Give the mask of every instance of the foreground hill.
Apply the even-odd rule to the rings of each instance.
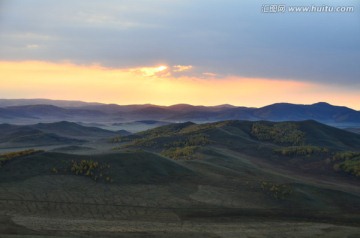
[[[296,170],[303,172],[327,174],[333,176],[340,171],[355,175],[360,174],[358,166],[360,162],[360,135],[312,121],[290,122],[272,122],[262,121],[258,122],[244,121],[225,121],[216,123],[202,124],[196,124],[189,122],[169,125],[142,132],[126,137],[122,137],[120,141],[127,142],[123,147],[128,148],[139,148],[162,154],[164,156],[175,159],[200,160],[210,154],[224,152],[223,157],[228,153],[238,153],[257,158],[266,163],[282,164],[288,168],[296,166]]]
[[[2,207],[2,211],[8,211],[12,209],[23,215],[51,213],[53,217],[62,217],[67,214],[77,217],[95,218],[107,214],[128,220],[127,208],[131,210],[136,219],[172,219],[173,215],[181,218],[192,217],[244,216],[264,218],[264,217],[308,220],[321,219],[331,222],[352,223],[360,222],[359,211],[360,194],[355,183],[350,183],[340,179],[336,182],[326,179],[320,181],[314,176],[301,177],[289,171],[283,172],[276,164],[270,165],[259,164],[256,159],[239,154],[215,150],[200,160],[174,160],[165,158],[156,154],[142,151],[119,152],[93,156],[43,152],[36,152],[26,155],[15,157],[5,162],[0,169],[0,189],[7,189],[0,198],[0,207],[3,201],[11,200],[18,206],[23,207],[28,202],[44,201],[50,202],[50,206],[26,209],[22,210],[18,207]],[[109,208],[88,214],[85,210],[96,204],[109,204]],[[65,211],[55,204],[67,204],[69,211]],[[118,214],[117,206],[124,210]],[[143,209],[148,210],[148,214],[141,212]],[[163,213],[163,218],[155,214]]]
[[[205,124],[196,124],[191,122],[172,124],[130,135],[117,136],[112,140],[103,141],[98,147],[110,146],[110,150],[82,155],[62,152],[60,147],[57,153],[31,150],[0,153],[0,235],[20,237],[71,237],[75,235],[83,237],[241,237],[244,232],[251,237],[265,237],[270,233],[275,237],[291,237],[296,229],[297,237],[355,237],[359,234],[360,212],[360,181],[356,171],[360,158],[360,135],[324,125],[314,121],[280,122],[223,121]],[[37,127],[54,130],[65,125],[76,130],[78,126],[62,122],[54,125],[37,125]],[[267,234],[261,234],[253,227],[265,229]]]

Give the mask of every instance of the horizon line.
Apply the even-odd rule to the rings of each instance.
[[[213,105],[198,105],[186,103],[179,103],[167,105],[162,105],[158,104],[148,103],[121,104],[113,102],[101,102],[81,100],[63,99],[38,98],[0,98],[0,100],[16,101],[25,100],[33,101],[38,100],[54,101],[69,102],[74,102],[88,104],[112,105],[123,106],[146,106],[144,105],[163,107],[171,107],[180,105],[184,105],[196,107],[214,107],[227,106],[239,108],[239,107],[254,108],[261,108],[273,105],[280,104],[285,104],[298,105],[309,106],[322,103],[327,104],[332,106],[343,107],[349,108],[356,111],[360,111],[360,110],[359,110],[355,108],[343,105],[339,105],[321,101],[319,101],[311,103],[303,103],[281,102],[277,102],[264,105],[258,107],[254,106],[236,105],[230,103],[226,103]],[[50,104],[26,104],[29,105],[52,105]],[[24,105],[13,105],[16,106],[26,106]],[[75,107],[77,106],[72,106]]]

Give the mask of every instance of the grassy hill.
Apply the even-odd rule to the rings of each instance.
[[[123,134],[121,135],[126,135],[127,133],[126,131],[116,132],[106,130],[95,127],[82,126],[76,123],[64,121],[60,121],[62,122],[50,123],[41,123],[33,125],[32,127],[43,131],[49,133],[54,133],[59,135],[66,136],[74,138],[79,138],[100,137],[109,137],[118,135]]]
[[[328,173],[335,173],[336,161],[332,160],[336,153],[346,151],[360,151],[360,135],[343,130],[324,125],[315,121],[287,122],[270,122],[262,121],[258,122],[242,121],[225,121],[216,123],[202,124],[186,123],[174,124],[157,128],[122,138],[123,147],[143,149],[161,154],[166,157],[178,160],[193,160],[207,158],[206,154],[217,149],[223,149],[242,154],[262,159],[264,161],[279,164],[286,164],[291,167],[297,163],[298,168],[315,173],[324,170]]]
[[[78,232],[95,228],[101,230],[95,235],[103,237],[115,237],[116,232],[129,231],[128,237],[142,237],[175,234],[179,237],[203,237],[212,237],[203,232],[222,224],[212,235],[228,229],[230,223],[237,235],[242,232],[246,223],[252,230],[260,224],[271,222],[268,226],[276,236],[282,230],[278,227],[282,225],[298,230],[294,224],[300,224],[308,230],[317,230],[309,236],[320,234],[324,237],[331,233],[336,237],[345,234],[349,237],[357,237],[360,220],[360,181],[357,174],[358,162],[360,158],[359,135],[327,126],[314,121],[290,122],[278,122],[223,121],[215,123],[197,124],[190,122],[168,125],[131,135],[117,137],[116,141],[108,141],[97,146],[113,146],[115,150],[105,150],[101,153],[76,154],[77,150],[90,149],[79,145],[68,145],[51,152],[31,150],[0,154],[0,221],[4,228],[0,227],[0,234],[35,235],[71,236]],[[193,232],[184,234],[182,229]],[[82,233],[85,238],[90,233]],[[18,229],[19,223],[24,229]],[[173,233],[175,228],[180,233]]]
[[[34,128],[30,126],[17,126],[6,124],[1,124],[0,127],[1,132],[0,139],[0,147],[4,148],[15,147],[26,147],[48,145],[52,145],[71,144],[84,142],[84,140],[80,140],[57,135],[58,134],[45,132]]]
[[[84,161],[93,161],[108,165],[104,171],[104,175],[111,176],[112,183],[117,184],[129,184],[163,182],[169,182],[178,178],[194,175],[192,171],[171,160],[159,156],[154,154],[138,151],[126,152],[102,155],[82,155],[68,154],[49,152],[36,153],[15,158],[7,162],[0,174],[0,178],[1,182],[10,181],[25,180],[32,177],[47,175],[76,175],[71,169],[71,165],[75,161],[79,162]],[[86,177],[86,174],[80,173],[78,175]]]
[[[155,143],[163,138],[170,141],[175,140],[188,139],[196,135],[204,135],[213,143],[226,146],[236,143],[249,145],[251,144],[256,145],[263,143],[269,146],[296,145],[302,145],[325,146],[340,150],[355,149],[359,149],[360,141],[360,135],[325,125],[314,121],[288,122],[272,122],[262,121],[258,122],[244,121],[224,121],[215,123],[201,124],[196,124],[189,122],[169,125],[142,132],[123,138],[125,140],[137,139],[136,144]],[[163,146],[163,143],[158,146]]]
[[[24,126],[20,125],[0,124],[0,148],[23,147],[42,146],[63,145],[67,145],[83,143],[89,140],[100,139],[106,139],[118,136],[131,134],[124,130],[115,132],[93,127],[82,126],[72,122],[60,121],[62,122],[48,123],[41,123],[33,125],[26,125]]]
[[[360,222],[359,212],[360,192],[355,189],[360,183],[339,175],[333,181],[331,176],[322,178],[295,173],[288,166],[286,171],[276,163],[263,163],[262,159],[247,155],[221,146],[209,147],[203,146],[196,159],[189,160],[181,159],[176,161],[153,152],[141,150],[130,150],[98,155],[79,155],[47,152],[19,153],[0,168],[0,189],[8,191],[0,196],[0,201],[12,199],[16,205],[21,207],[35,200],[51,202],[47,208],[31,208],[20,212],[24,214],[39,214],[43,211],[56,217],[61,217],[70,212],[73,217],[87,217],[86,209],[94,204],[108,204],[109,208],[92,213],[91,217],[105,216],[107,214],[117,215],[117,206],[141,210],[150,207],[159,219],[159,213],[164,213],[166,217],[175,215],[184,219],[192,217],[255,217],[277,219],[324,220],[328,222],[338,222],[345,223]],[[171,128],[179,133],[190,133],[186,130],[207,130],[190,124],[186,126],[180,124]],[[60,211],[61,207],[50,204],[66,204],[71,207],[69,211]],[[223,126],[233,126],[232,122],[226,122]],[[136,213],[137,220],[144,213]],[[219,123],[216,130],[222,127]],[[6,207],[7,210],[16,208]]]

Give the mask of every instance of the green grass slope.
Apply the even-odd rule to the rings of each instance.
[[[231,138],[240,140],[245,143],[257,143],[260,141],[270,142],[274,144],[282,144],[279,137],[279,141],[269,139],[264,141],[253,132],[254,126],[259,125],[265,126],[269,129],[266,133],[272,134],[273,132],[274,136],[283,137],[287,135],[276,133],[282,130],[287,129],[290,135],[291,129],[299,131],[304,134],[304,139],[298,144],[307,144],[317,146],[327,146],[339,149],[358,149],[360,146],[360,135],[350,132],[329,126],[310,120],[311,121],[291,122],[272,122],[262,121],[258,122],[242,121],[228,121],[204,124],[185,123],[173,124],[160,127],[136,134],[136,138],[140,138],[148,140],[164,137],[170,138],[176,136],[190,136],[196,134],[205,133],[210,136],[213,141],[224,144],[222,140],[225,138]],[[294,142],[289,141],[289,145]],[[290,128],[285,128],[290,126]]]
[[[324,125],[315,121],[287,122],[272,122],[262,121],[258,122],[242,121],[224,121],[213,123],[203,124],[185,123],[169,125],[157,128],[122,138],[122,145],[117,149],[128,148],[134,148],[143,149],[161,154],[166,157],[177,160],[190,160],[207,158],[206,151],[212,151],[215,149],[223,149],[261,159],[266,162],[276,165],[288,166],[288,168],[305,170],[314,174],[318,173],[325,174],[333,174],[341,171],[335,168],[340,168],[349,174],[357,174],[357,162],[347,162],[346,166],[337,166],[335,161],[332,159],[337,153],[347,151],[360,151],[360,135],[343,130]],[[355,168],[349,168],[350,165]]]
[[[306,135],[306,142],[309,144],[319,146],[327,146],[336,149],[344,149],[348,150],[349,149],[360,150],[360,138],[359,134],[354,133],[344,130],[336,128],[319,123],[315,121],[305,121],[301,122],[298,122],[299,127]]]
[[[70,171],[73,161],[79,162],[83,161],[93,161],[107,166],[103,176],[109,175],[115,184],[127,184],[165,182],[186,176],[193,175],[192,171],[173,161],[154,154],[139,151],[125,152],[113,153],[102,155],[84,155],[66,154],[50,152],[45,152],[27,156],[21,156],[10,161],[0,170],[0,181],[13,181],[24,180],[35,176],[52,175],[62,175],[77,176],[76,172]],[[87,177],[84,172],[77,175]]]
[[[50,123],[41,123],[34,125],[30,126],[32,127],[40,130],[47,133],[54,133],[63,136],[75,138],[104,137],[108,137],[115,136],[121,134],[115,132],[102,129],[96,127],[92,127],[82,126],[73,122],[61,121],[62,122]]]
[[[75,139],[57,135],[58,134],[44,132],[40,130],[33,128],[29,126],[15,126],[6,124],[2,124],[0,127],[1,132],[0,139],[0,147],[4,148],[13,147],[26,147],[48,145],[56,145],[67,144],[80,143],[85,141],[83,140]]]
[[[222,219],[295,221],[337,223],[357,226],[360,221],[360,183],[359,178],[341,169],[350,169],[358,158],[358,135],[322,125],[314,121],[273,123],[273,122],[225,121],[216,123],[202,124],[186,123],[169,125],[128,136],[120,137],[118,142],[113,143],[117,150],[95,155],[82,155],[48,152],[22,153],[8,161],[0,168],[0,210],[6,215],[19,215],[37,217],[52,217],[66,219],[114,220],[179,221]],[[332,167],[338,163],[338,172]]]

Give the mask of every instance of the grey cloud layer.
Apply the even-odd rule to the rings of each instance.
[[[191,0],[175,1],[155,0],[151,1],[141,0],[98,1],[90,0],[84,1],[64,0],[60,1],[21,0],[0,1],[0,60],[37,60],[56,61],[69,60],[80,64],[97,63],[111,67],[131,67],[166,63],[170,65],[195,65],[193,73],[212,72],[225,75],[232,74],[248,77],[265,77],[314,81],[334,83],[358,84],[360,77],[360,10],[358,1],[281,1],[289,5],[312,4],[355,5],[356,9],[355,13],[303,13],[265,14],[261,13],[261,6],[269,1]]]

